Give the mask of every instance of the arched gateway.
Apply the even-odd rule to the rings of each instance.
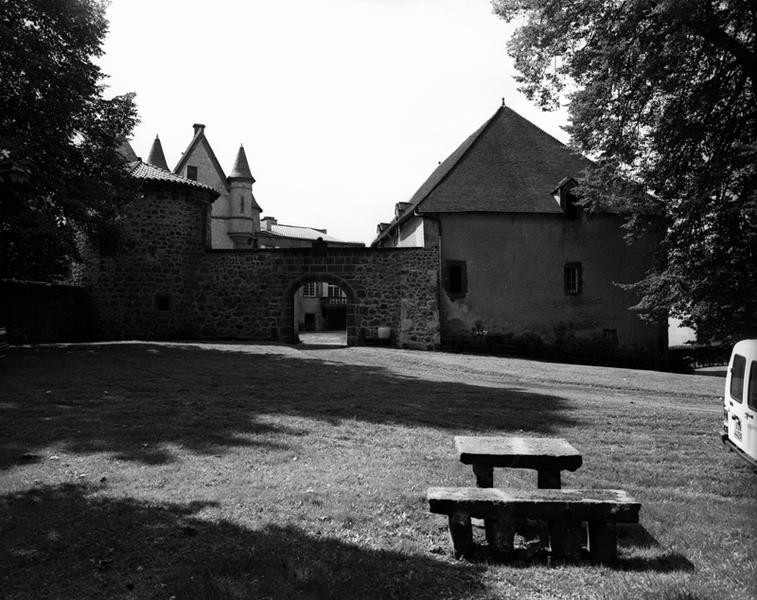
[[[360,321],[357,309],[356,295],[350,284],[342,278],[326,272],[321,273],[313,273],[299,277],[290,283],[285,292],[281,334],[282,341],[293,343],[298,341],[298,331],[296,323],[296,311],[297,291],[308,284],[316,284],[319,288],[323,283],[338,287],[346,296],[344,303],[339,307],[345,310],[345,323],[347,338],[347,345],[356,345],[359,337],[359,329],[358,325]],[[291,330],[286,327],[286,323],[291,323]],[[323,297],[320,301],[328,300],[328,297]]]

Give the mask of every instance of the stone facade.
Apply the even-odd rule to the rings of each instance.
[[[349,345],[368,343],[377,338],[377,327],[392,327],[391,343],[398,347],[429,349],[439,347],[438,276],[438,251],[433,248],[402,249],[332,248],[316,243],[310,248],[223,250],[210,250],[210,206],[216,195],[174,182],[144,181],[142,196],[125,210],[122,220],[123,243],[115,255],[94,257],[87,272],[99,337],[108,339],[225,338],[297,342],[294,302],[296,292],[305,282],[318,281],[339,285],[347,296],[347,339]]]

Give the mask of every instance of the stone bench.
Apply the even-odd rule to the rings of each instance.
[[[524,490],[469,487],[434,487],[428,489],[427,496],[431,513],[448,515],[450,530],[456,557],[469,556],[473,547],[471,517],[485,520],[486,540],[497,555],[503,558],[511,557],[514,551],[513,542],[516,522],[528,519],[536,519],[548,522],[552,557],[574,560],[581,558],[581,546],[586,537],[582,522],[588,522],[588,549],[592,558],[600,562],[611,562],[617,558],[617,540],[616,523],[637,523],[640,505],[623,490],[545,489]]]

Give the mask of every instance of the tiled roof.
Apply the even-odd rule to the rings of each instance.
[[[311,228],[279,224],[271,225],[271,230],[260,230],[260,234],[267,234],[276,237],[281,237],[314,241],[321,237],[326,242],[350,243],[326,234],[319,230]]]
[[[551,194],[560,181],[570,176],[580,178],[583,172],[591,163],[508,107],[501,106],[494,115],[469,137],[445,160],[433,172],[411,198],[410,205],[378,238],[385,237],[406,215],[411,213],[460,212],[557,213],[562,211]]]
[[[139,161],[137,161],[130,165],[130,169],[131,175],[139,179],[150,181],[161,182],[186,186],[212,193],[214,199],[219,195],[218,191],[211,187],[193,180],[177,175],[165,169]]]

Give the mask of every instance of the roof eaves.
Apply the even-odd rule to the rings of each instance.
[[[197,189],[207,193],[212,194],[212,199],[216,199],[220,194],[216,189],[203,183],[188,179],[182,176],[176,174],[166,169],[162,169],[153,165],[137,160],[128,164],[128,171],[134,177],[141,180],[162,184],[177,185]]]

